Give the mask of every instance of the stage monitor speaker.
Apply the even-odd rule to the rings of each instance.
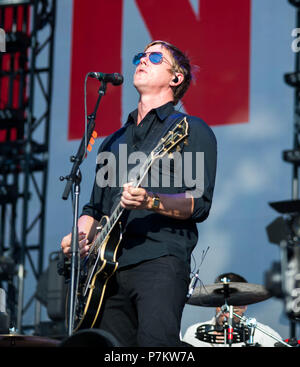
[[[99,329],[86,329],[79,331],[67,338],[61,342],[60,347],[122,347],[115,337],[111,334],[103,330]]]
[[[60,321],[65,319],[65,306],[66,302],[67,286],[65,283],[65,278],[58,274],[58,266],[62,259],[63,255],[61,251],[51,253],[49,257],[49,265],[47,269],[43,272],[39,279],[35,296],[47,309],[47,312],[50,319],[54,321]]]

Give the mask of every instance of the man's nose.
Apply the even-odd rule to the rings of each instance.
[[[144,64],[147,64],[149,58],[147,53],[145,56],[141,57],[140,62]]]

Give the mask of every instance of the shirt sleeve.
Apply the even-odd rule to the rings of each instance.
[[[104,206],[103,203],[104,199],[104,195],[103,193],[104,189],[97,186],[97,183],[95,178],[95,180],[90,199],[90,201],[84,205],[80,216],[87,215],[94,218],[95,220],[100,221],[101,217],[105,214],[103,210]]]
[[[184,179],[185,189],[194,199],[194,210],[190,218],[196,222],[202,222],[208,217],[212,203],[216,175],[217,161],[217,140],[211,128],[200,119],[194,117],[188,119],[189,125],[188,145],[184,149],[184,154],[188,153],[188,157],[184,157]]]
[[[109,215],[108,202],[109,192],[108,194],[109,187],[105,187],[99,183],[99,181],[97,178],[97,174],[101,168],[103,168],[104,164],[100,164],[98,160],[99,154],[103,153],[107,147],[108,137],[102,143],[99,149],[98,149],[96,166],[94,183],[89,202],[84,205],[80,216],[87,215],[94,218],[95,220],[99,221],[103,215]]]

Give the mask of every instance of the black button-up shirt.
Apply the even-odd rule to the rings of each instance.
[[[217,147],[216,139],[211,129],[199,118],[182,114],[182,118],[186,115],[189,127],[188,136],[185,141],[180,144],[181,150],[179,158],[175,165],[171,155],[165,159],[170,159],[169,165],[163,166],[161,162],[152,166],[141,186],[154,193],[171,194],[183,193],[187,191],[194,193],[198,182],[203,178],[202,195],[194,194],[194,209],[190,218],[183,220],[173,218],[148,210],[125,210],[122,217],[123,221],[123,236],[119,247],[118,256],[119,268],[166,255],[174,255],[189,265],[191,254],[198,241],[198,232],[196,223],[205,220],[209,213],[212,201],[216,173]],[[110,215],[118,204],[122,193],[122,187],[124,183],[129,181],[132,171],[139,163],[139,154],[147,156],[158,142],[159,138],[163,135],[167,120],[177,113],[174,109],[173,104],[169,102],[161,107],[151,110],[137,126],[137,110],[131,112],[125,125],[119,130],[105,139],[99,149],[97,158],[96,177],[90,201],[84,207],[81,215],[88,215],[98,220],[104,215]],[[108,184],[104,188],[103,180]],[[169,168],[166,176],[165,167]]]

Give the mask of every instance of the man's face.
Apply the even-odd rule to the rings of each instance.
[[[159,93],[159,91],[164,90],[170,88],[170,83],[174,78],[174,74],[171,72],[172,58],[168,50],[160,45],[158,44],[150,47],[146,50],[147,54],[145,57],[141,58],[140,62],[137,66],[134,76],[134,85],[140,93]],[[153,64],[149,59],[149,52],[154,52],[154,51],[163,53],[163,62],[159,64]]]
[[[242,316],[245,312],[247,308],[247,306],[234,306],[232,311],[238,315]],[[229,315],[229,312],[224,312],[226,313],[221,313],[221,314],[216,321],[219,325],[223,325],[224,321],[228,319]],[[233,319],[235,323],[239,323],[240,321],[240,320],[237,316],[233,316]],[[216,309],[216,315],[222,310],[220,309],[222,308],[218,307]]]

